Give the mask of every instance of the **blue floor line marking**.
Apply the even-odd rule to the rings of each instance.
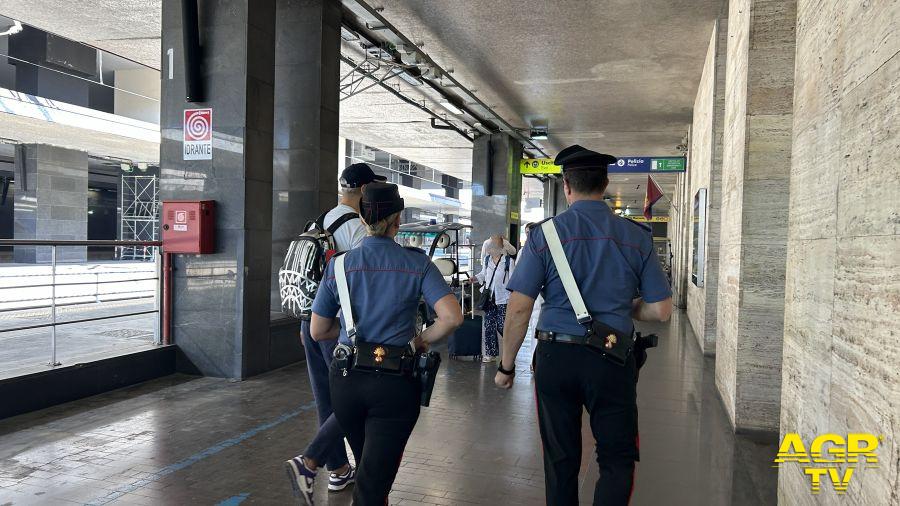
[[[153,473],[147,477],[119,488],[103,497],[97,498],[85,504],[93,506],[106,504],[175,472],[179,471],[257,435],[262,432],[277,426],[305,412],[315,408],[315,402],[301,406],[298,410],[287,413],[271,421],[253,428],[232,438],[220,442],[182,460],[165,467]],[[227,503],[231,505],[240,503]]]
[[[250,496],[250,493],[242,493],[222,501],[215,506],[236,506],[240,504]]]

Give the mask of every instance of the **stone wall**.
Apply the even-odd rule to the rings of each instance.
[[[798,466],[784,467],[779,472],[779,500],[784,504],[900,504],[900,478],[898,474],[900,423],[900,349],[896,329],[900,328],[900,174],[897,163],[900,128],[900,2],[824,1],[799,0],[797,12],[797,56],[786,286],[781,432],[799,432],[806,442],[821,433],[868,432],[884,436],[884,447],[879,450],[880,468],[857,469],[846,496],[835,495],[826,482],[820,495],[810,495],[809,479]]]
[[[713,355],[715,351],[719,240],[720,236],[722,143],[724,116],[725,54],[727,42],[727,20],[723,19],[714,24],[700,83],[695,101],[690,146],[690,167],[686,177],[690,189],[683,195],[687,213],[693,213],[693,195],[701,188],[707,188],[707,222],[704,248],[705,252],[704,279],[703,287],[699,287],[689,280],[686,284],[686,302],[688,318],[704,354]],[[693,263],[692,215],[680,231],[690,239],[686,252],[687,275],[689,278]]]
[[[784,276],[787,235],[787,210],[789,186],[796,13],[795,1],[753,0],[731,0],[729,10],[725,95],[726,99],[723,145],[722,201],[716,346],[716,382],[735,430],[777,431],[780,413],[781,362],[783,342]]]
[[[88,153],[45,144],[17,145],[15,160],[14,227],[14,239],[61,240],[87,240],[88,194]],[[20,247],[14,249],[14,261],[18,263],[49,263],[51,259],[51,247]],[[57,260],[61,262],[82,262],[86,260],[86,247],[58,247]]]

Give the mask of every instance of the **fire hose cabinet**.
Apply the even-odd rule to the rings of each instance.
[[[215,223],[215,200],[196,200],[194,201],[163,201],[162,206],[162,236],[163,248],[166,253],[206,254],[214,253],[215,247],[214,227]]]

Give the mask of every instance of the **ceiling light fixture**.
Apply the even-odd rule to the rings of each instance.
[[[450,112],[455,115],[462,115],[463,111],[458,107],[452,103],[448,101],[443,101],[439,104]]]
[[[397,74],[401,79],[412,86],[420,86],[423,84],[421,80],[415,77],[404,71]]]
[[[533,127],[530,131],[530,140],[548,140],[548,127]]]

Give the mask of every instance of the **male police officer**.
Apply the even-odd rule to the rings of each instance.
[[[671,294],[665,274],[661,270],[649,233],[639,225],[613,214],[602,199],[608,183],[607,166],[617,158],[585,149],[576,145],[561,151],[554,162],[562,166],[564,189],[569,209],[532,230],[507,289],[513,292],[509,301],[501,362],[494,382],[504,388],[512,387],[516,356],[524,338],[534,300],[542,292],[544,302],[536,333],[539,340],[534,374],[541,437],[543,445],[547,504],[552,505],[578,505],[578,476],[581,460],[581,428],[582,406],[587,408],[596,445],[600,476],[595,487],[594,504],[615,505],[628,503],[633,485],[634,462],[638,459],[635,359],[629,348],[634,319],[665,322],[671,314]],[[564,284],[577,300],[573,304]],[[632,300],[632,295],[639,292],[643,298]],[[579,305],[584,313],[576,316]]]
[[[344,429],[357,462],[358,475],[352,501],[356,506],[384,505],[400,465],[403,450],[419,416],[421,385],[408,373],[410,343],[415,336],[415,323],[418,304],[422,299],[435,310],[437,319],[417,338],[425,343],[437,341],[447,336],[462,323],[461,309],[436,266],[421,251],[403,248],[393,240],[400,226],[400,211],[405,207],[396,185],[376,182],[365,186],[362,199],[362,216],[368,235],[360,246],[336,257],[330,262],[313,304],[311,326],[312,337],[318,341],[340,338],[330,376],[332,404],[340,426]],[[338,364],[339,353],[352,353],[349,363]],[[340,308],[341,325],[333,318]]]

